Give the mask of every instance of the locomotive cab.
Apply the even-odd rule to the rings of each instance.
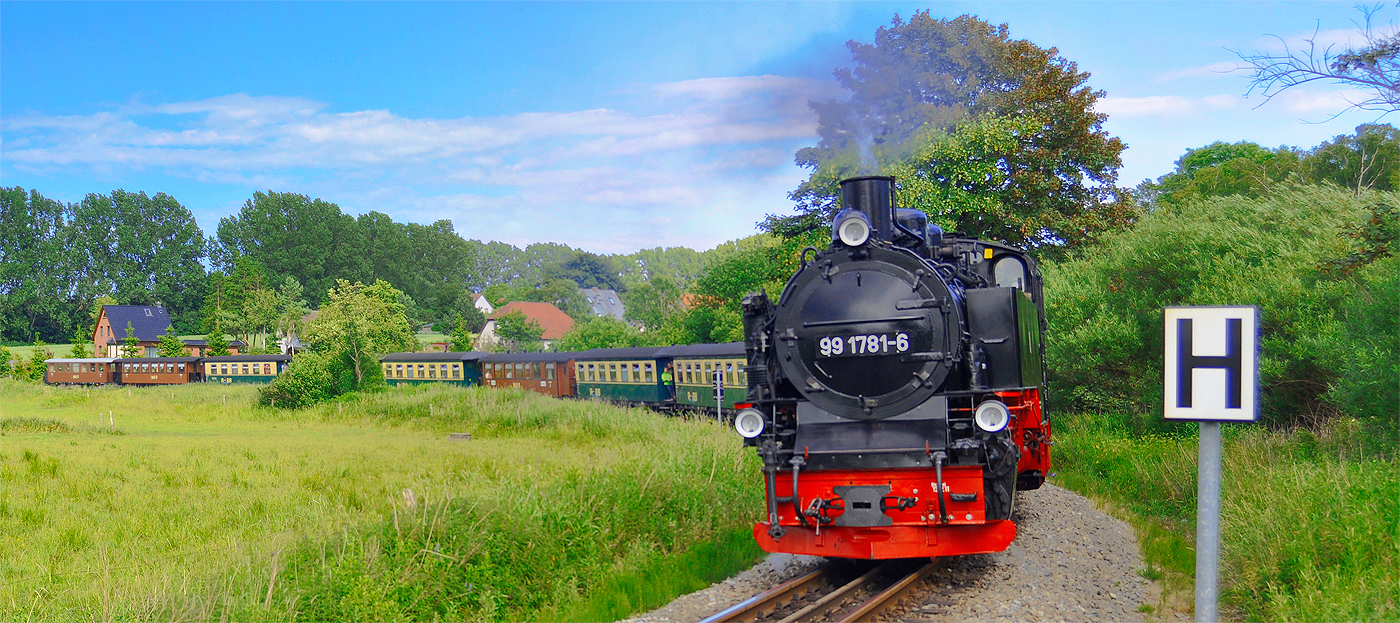
[[[832,220],[832,243],[805,260],[775,303],[762,293],[745,297],[744,312],[750,407],[737,414],[735,427],[763,458],[768,520],[755,526],[755,536],[765,550],[839,557],[888,558],[1000,551],[1016,534],[1010,520],[1016,488],[1037,488],[1048,470],[1048,425],[1041,412],[1044,316],[1040,277],[1030,256],[1014,247],[944,233],[920,211],[894,208],[894,178],[862,177],[841,182],[843,209]]]

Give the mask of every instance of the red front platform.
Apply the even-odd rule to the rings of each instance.
[[[768,535],[769,524],[765,521],[754,525],[754,538],[764,551],[839,558],[872,559],[915,558],[999,552],[1005,550],[1018,533],[1012,521],[996,521],[979,525],[895,526],[875,528],[861,528],[822,526],[819,536],[812,528],[786,527],[787,533],[778,541]]]

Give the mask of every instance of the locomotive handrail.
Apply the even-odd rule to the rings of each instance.
[[[813,260],[815,259],[815,255],[821,251],[814,246],[807,246],[800,251],[799,260],[802,268],[804,268],[811,263],[806,259],[807,251],[813,251]]]
[[[854,319],[821,321],[803,322],[803,328],[856,324],[884,322],[917,321],[923,319],[923,316],[916,315],[912,316],[895,316],[884,318]]]

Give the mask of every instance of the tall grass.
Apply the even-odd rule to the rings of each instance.
[[[243,620],[412,619],[521,620],[570,610],[616,588],[629,571],[683,559],[684,553],[751,523],[760,508],[755,459],[726,431],[712,424],[663,418],[654,413],[555,400],[523,392],[446,388],[400,388],[292,412],[258,408],[252,388],[205,385],[164,388],[61,389],[0,381],[0,552],[0,620],[231,619]],[[752,562],[752,544],[740,545],[726,559]],[[471,433],[471,441],[449,441],[449,432]]]
[[[1400,464],[1393,456],[1379,457],[1364,455],[1363,429],[1352,420],[1338,420],[1320,433],[1306,431],[1278,432],[1256,426],[1230,425],[1225,426],[1222,483],[1222,546],[1220,575],[1227,612],[1248,620],[1289,621],[1394,620],[1400,617],[1400,498]],[[1134,520],[1152,576],[1162,578],[1178,603],[1189,603],[1194,577],[1197,436],[1193,427],[1175,433],[1135,435],[1114,424],[1114,419],[1079,415],[1057,421],[1056,465],[1059,481],[1070,488],[1112,501]]]

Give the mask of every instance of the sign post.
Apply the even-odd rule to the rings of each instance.
[[[1197,534],[1195,600],[1196,623],[1217,622],[1221,449],[1220,422],[1225,421],[1252,422],[1257,420],[1258,388],[1258,308],[1251,306],[1231,307],[1169,307],[1165,309],[1164,417],[1169,420],[1199,420]]]
[[[722,370],[716,369],[713,374],[713,382],[714,394],[716,405],[716,410],[717,422],[723,423],[722,411],[724,394],[724,374]]]

